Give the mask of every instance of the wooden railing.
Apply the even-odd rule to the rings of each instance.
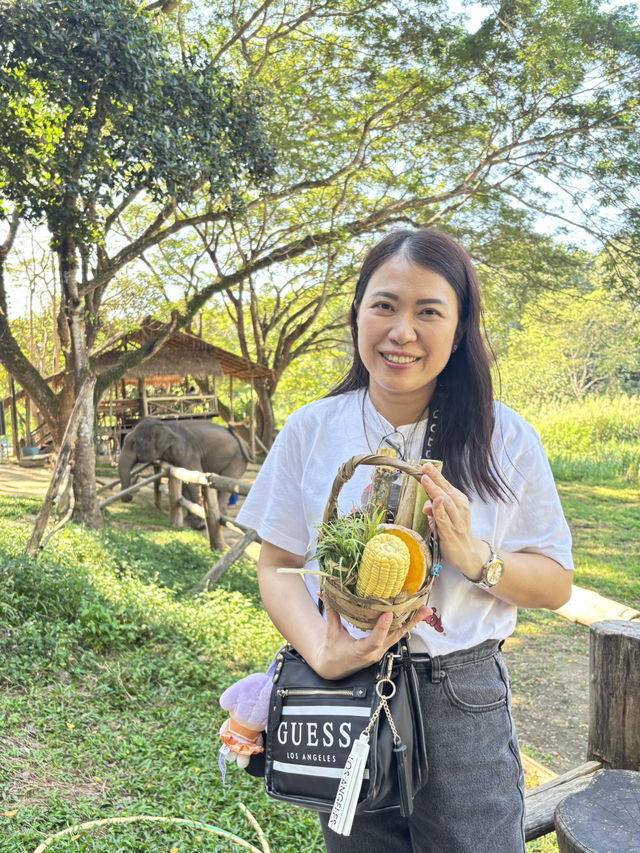
[[[140,479],[140,475],[148,466],[141,466],[132,473],[136,481],[126,489],[122,490],[100,502],[101,509],[147,485],[154,484],[154,499],[156,507],[160,509],[160,480],[168,478],[169,514],[170,523],[180,526],[184,523],[185,511],[204,520],[211,549],[222,553],[225,547],[223,527],[233,528],[241,534],[239,540],[217,561],[195,587],[200,589],[211,588],[242,555],[250,543],[259,540],[258,534],[221,513],[218,497],[218,491],[240,495],[247,495],[251,484],[242,480],[180,468],[166,464],[154,463],[154,474]],[[186,500],[182,493],[183,483],[199,485],[202,505]],[[114,487],[119,481],[115,480],[101,487],[100,491],[105,491]]]

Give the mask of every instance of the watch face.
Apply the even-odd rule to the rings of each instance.
[[[500,559],[493,561],[486,567],[485,575],[486,583],[491,586],[496,585],[502,576],[504,565]]]

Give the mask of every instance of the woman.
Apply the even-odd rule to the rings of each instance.
[[[482,332],[480,298],[475,272],[466,253],[449,237],[427,230],[391,232],[369,252],[361,269],[350,314],[355,356],[348,376],[329,396],[293,412],[277,439],[238,518],[258,530],[263,540],[257,569],[263,603],[277,628],[323,678],[337,679],[375,662],[403,631],[389,631],[391,614],[383,614],[369,634],[345,624],[331,608],[319,615],[316,576],[277,573],[277,567],[302,567],[314,547],[323,509],[338,466],[354,454],[372,452],[390,435],[412,460],[426,457],[444,459],[443,473],[426,463],[422,481],[429,498],[424,510],[437,523],[443,567],[430,595],[429,608],[421,608],[411,626],[411,649],[418,661],[430,769],[428,783],[415,798],[412,817],[386,812],[358,815],[347,839],[328,830],[326,815],[320,815],[327,850],[359,853],[381,848],[390,853],[516,853],[524,850],[524,808],[522,771],[510,712],[508,677],[499,651],[503,640],[514,630],[517,606],[558,608],[569,599],[572,573],[571,540],[546,457],[535,432],[509,408],[493,402],[488,351]],[[347,512],[356,505],[371,473],[361,466],[340,493],[339,512]]]

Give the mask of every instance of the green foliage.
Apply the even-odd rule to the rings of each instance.
[[[636,396],[590,397],[581,402],[560,404],[554,403],[526,407],[520,411],[539,433],[556,477],[562,479],[596,481],[616,477],[621,477],[634,482],[640,481],[640,397]]]
[[[336,578],[349,589],[355,587],[357,573],[365,546],[378,531],[384,515],[383,511],[371,515],[359,513],[337,516],[322,524],[319,528],[316,554],[322,570]]]
[[[592,394],[613,393],[617,391],[637,392],[640,373],[640,320],[627,303],[601,288],[590,289],[588,282],[583,282],[583,293],[573,287],[558,292],[543,294],[526,305],[515,327],[508,333],[499,363],[504,400],[518,408],[531,402],[581,400]],[[494,324],[500,319],[498,313],[494,318]]]
[[[255,619],[255,591],[241,592],[221,584],[209,593],[191,599],[186,590],[205,574],[212,558],[203,538],[192,533],[188,542],[171,533],[125,534],[108,526],[100,536],[70,525],[56,536],[56,550],[46,549],[36,561],[21,553],[19,537],[11,526],[0,533],[0,546],[3,550],[3,582],[6,586],[5,603],[9,629],[1,644],[3,654],[13,662],[15,678],[32,654],[49,658],[51,667],[59,666],[71,647],[100,652],[121,650],[149,641],[164,642],[177,636],[216,657],[218,643],[235,635],[249,657],[268,641],[276,642],[274,633],[264,614]],[[3,500],[2,510],[4,517],[15,518],[15,508]],[[244,614],[233,612],[246,593],[249,603]],[[239,579],[245,578],[246,568],[238,567]],[[246,588],[246,580],[238,589]]]
[[[606,597],[640,610],[640,514],[638,510],[638,490],[637,485],[611,479],[594,477],[591,481],[585,480],[559,482],[559,494],[572,532],[576,584],[585,588],[594,590]]]
[[[194,180],[203,175],[213,195],[232,186],[243,171],[259,181],[271,174],[271,151],[265,144],[256,123],[257,96],[248,88],[243,88],[203,56],[191,52],[180,62],[151,16],[129,0],[19,0],[0,8],[0,196],[17,203],[25,219],[35,222],[46,220],[53,235],[72,234],[88,243],[98,243],[103,236],[95,218],[95,205],[115,206],[120,195],[145,190],[157,201],[173,197],[180,201],[188,200]]]
[[[69,526],[35,561],[22,554],[37,503],[24,501],[19,516],[12,499],[1,498],[0,553],[0,737],[3,747],[3,772],[0,776],[1,853],[19,853],[34,849],[47,836],[79,822],[142,814],[173,816],[216,826],[260,846],[237,806],[242,801],[258,819],[275,851],[299,853],[302,837],[307,851],[322,850],[318,823],[313,815],[266,799],[262,783],[231,767],[223,787],[217,766],[218,730],[223,718],[217,698],[235,678],[265,668],[281,641],[259,605],[255,572],[246,562],[234,567],[212,593],[193,597],[184,592],[209,569],[212,557],[202,536],[191,531],[168,529],[159,517],[113,510],[110,526],[101,534]],[[78,832],[52,844],[51,850],[99,851],[107,846],[124,850],[177,848],[202,853],[231,849],[221,838],[184,826],[128,824]]]

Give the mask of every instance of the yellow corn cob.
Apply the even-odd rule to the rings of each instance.
[[[402,590],[406,576],[410,566],[410,552],[406,544],[396,536],[384,533],[380,533],[371,538],[365,546],[359,567],[356,586],[356,594],[361,597],[373,596],[381,598],[387,598],[394,597]]]

